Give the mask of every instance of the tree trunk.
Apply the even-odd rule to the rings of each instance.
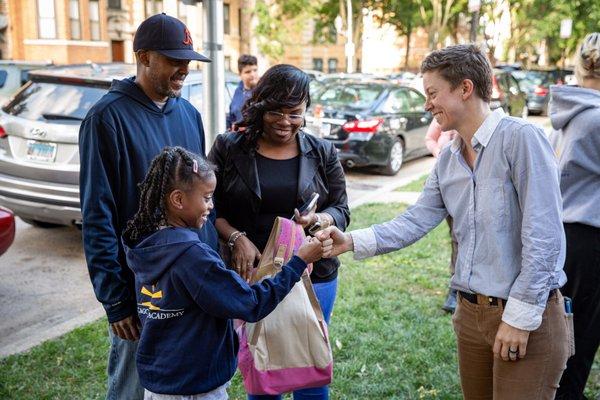
[[[404,64],[405,69],[408,69],[409,67],[410,44],[411,40],[412,32],[412,26],[408,26],[407,28],[407,32],[406,36],[407,40],[405,58],[405,66]]]

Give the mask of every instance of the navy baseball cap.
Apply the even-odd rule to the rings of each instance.
[[[194,60],[206,62],[210,62],[211,60],[193,49],[193,43],[191,35],[185,24],[176,18],[161,13],[150,17],[143,21],[138,28],[135,34],[133,44],[133,49],[136,53],[139,50],[150,50],[155,51],[169,58],[181,60]]]

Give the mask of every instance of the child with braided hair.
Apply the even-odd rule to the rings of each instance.
[[[205,159],[180,147],[166,147],[153,161],[141,186],[140,209],[129,222],[122,238],[128,262],[135,274],[138,311],[142,324],[142,329],[136,362],[141,383],[145,390],[145,399],[170,399],[219,400],[228,398],[226,388],[236,369],[238,344],[231,319],[236,318],[248,321],[258,321],[270,313],[300,279],[307,264],[319,260],[326,249],[321,242],[309,237],[295,255],[274,278],[250,285],[235,272],[228,269],[215,251],[199,240],[197,230],[206,222],[213,205],[212,197],[216,186],[215,167]]]

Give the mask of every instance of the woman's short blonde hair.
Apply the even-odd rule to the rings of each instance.
[[[583,40],[578,50],[575,62],[575,75],[580,85],[584,79],[600,79],[600,32],[595,32],[587,35]]]

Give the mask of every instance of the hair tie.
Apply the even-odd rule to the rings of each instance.
[[[193,172],[197,174],[198,174],[198,164],[197,160],[193,160]]]

